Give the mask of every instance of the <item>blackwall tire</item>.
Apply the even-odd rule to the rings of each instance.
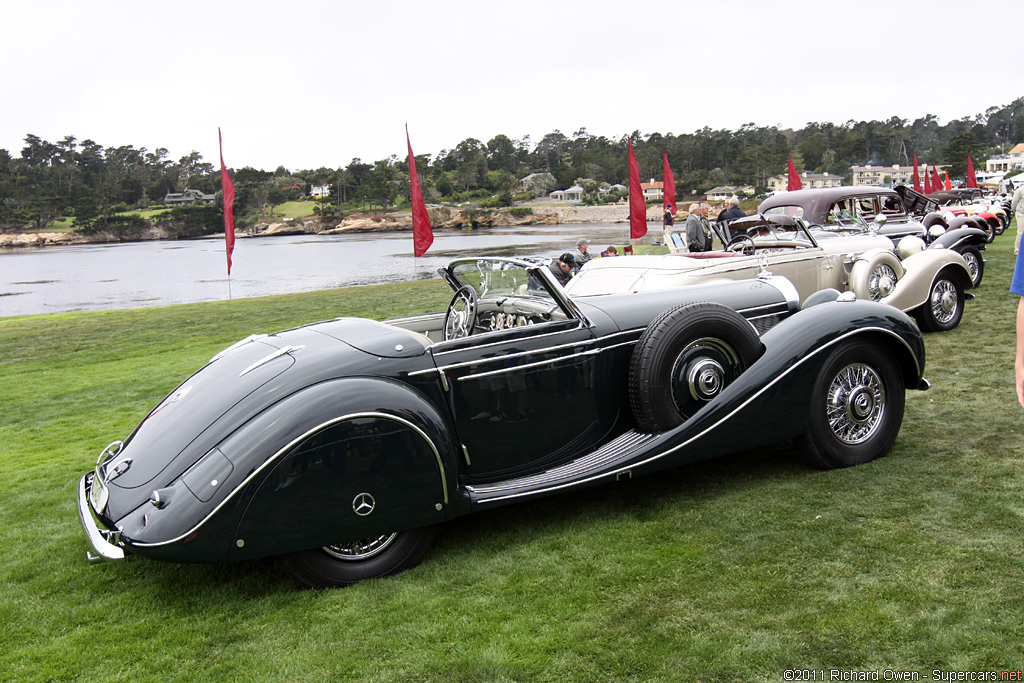
[[[975,288],[979,287],[983,279],[985,263],[981,253],[976,247],[964,247],[960,252],[968,266],[971,278],[971,287]]]
[[[649,325],[634,348],[629,370],[629,391],[631,408],[640,431],[650,433],[665,431],[680,425],[704,405],[716,397],[760,356],[763,350],[758,334],[746,319],[734,310],[720,304],[700,302],[682,305],[666,311]]]
[[[304,587],[318,589],[348,586],[361,581],[389,576],[411,568],[420,563],[435,536],[437,526],[429,526],[336,545],[298,552],[276,558],[277,565],[283,572]]]
[[[812,390],[808,432],[794,441],[796,447],[810,465],[820,469],[837,469],[866,463],[886,454],[893,445],[902,423],[905,404],[905,386],[903,376],[893,357],[885,348],[866,341],[847,341],[836,348],[823,366]]]

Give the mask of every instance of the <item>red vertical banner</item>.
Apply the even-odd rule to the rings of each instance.
[[[646,205],[641,186],[638,166],[630,140],[628,140],[629,201],[630,231],[631,239],[638,239],[646,234],[647,230],[646,211]]]
[[[220,154],[224,220],[227,267],[227,273],[230,278],[232,262],[232,256],[235,240],[233,206],[235,195],[234,185],[228,173],[224,161],[221,129],[218,127],[218,134]]]
[[[802,184],[800,177],[795,168],[791,155],[788,157],[788,178],[787,191],[801,190]]]
[[[924,171],[924,194],[932,194],[933,190],[927,164],[925,164]]]
[[[913,155],[914,163],[913,179],[914,187],[915,192],[921,192],[922,188],[919,176],[918,162],[915,151]]]
[[[966,188],[978,188],[974,167],[969,153],[967,156],[967,169]]]
[[[932,175],[933,173],[932,181],[933,191],[938,192],[942,190],[943,184],[937,167],[933,161],[932,168]]]
[[[951,190],[952,188],[951,182],[948,175],[948,170],[944,172],[945,176],[945,189],[947,190]]]
[[[414,246],[414,256],[418,257],[423,255],[433,243],[433,236],[430,218],[425,205],[418,179],[415,163],[415,159],[411,145],[407,124],[406,126],[411,197]]]
[[[676,195],[676,188],[673,174],[667,158],[667,151],[663,151],[663,177],[664,203],[665,209],[670,211],[673,216],[677,214],[677,209],[675,197]]]

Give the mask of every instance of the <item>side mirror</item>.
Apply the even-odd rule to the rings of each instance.
[[[882,213],[878,213],[874,218],[874,222],[880,227],[884,226],[887,222],[887,216]]]

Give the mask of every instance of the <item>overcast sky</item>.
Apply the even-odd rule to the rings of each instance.
[[[416,154],[435,154],[471,136],[485,142],[501,132],[516,140],[530,134],[534,143],[556,128],[568,136],[584,126],[590,134],[616,138],[631,131],[685,134],[705,128],[734,130],[744,124],[799,128],[812,121],[915,119],[933,113],[943,123],[1007,104],[1024,94],[1024,58],[1021,51],[1024,4],[1002,0],[967,5],[947,0],[770,1],[656,2],[525,0],[518,2],[435,0],[268,2],[263,0],[146,2],[32,0],[2,3],[0,147],[19,157],[27,133],[55,143],[69,135],[105,146],[165,147],[174,161],[194,150],[217,166],[217,127],[222,129],[228,167],[308,169],[344,167],[356,156],[367,162],[405,153],[405,122]]]

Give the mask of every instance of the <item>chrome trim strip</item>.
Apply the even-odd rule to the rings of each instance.
[[[424,431],[410,421],[395,415],[377,412],[362,412],[349,414],[332,419],[314,427],[294,439],[254,470],[237,486],[209,513],[200,521],[184,533],[173,539],[154,543],[132,543],[138,547],[157,547],[174,543],[182,540],[194,533],[210,519],[241,490],[250,483],[253,479],[290,450],[307,438],[320,431],[343,421],[368,417],[388,419],[404,424],[418,433],[430,447],[437,462],[445,504],[449,502],[447,482],[443,462],[437,447]]]
[[[305,348],[304,344],[296,346],[292,345],[286,345],[251,365],[242,371],[238,376],[241,377],[263,365],[279,357]]]
[[[123,560],[125,556],[123,548],[109,542],[106,535],[99,529],[98,524],[92,509],[88,503],[90,483],[89,479],[92,473],[88,473],[80,479],[77,496],[79,516],[91,545],[98,555],[87,552],[87,559],[92,563]]]
[[[259,340],[268,336],[267,334],[252,334],[219,352],[206,363],[210,364],[232,352],[245,344]]]
[[[501,368],[497,370],[457,377],[458,382],[496,375],[509,373],[556,363],[580,357],[596,355],[602,352],[603,348],[565,356],[561,356],[547,360],[510,367]]]
[[[499,345],[508,344],[510,340],[503,340],[456,349],[434,351],[434,357],[454,353],[459,353],[464,352],[470,349],[477,350]],[[578,320],[578,323],[576,327],[555,332],[551,332],[530,336],[529,339],[540,339],[546,337],[565,334],[588,328]],[[436,342],[432,347],[445,342]],[[490,334],[492,332],[487,332],[483,335]],[[544,325],[549,323],[540,323]]]
[[[796,362],[728,414],[714,424],[680,444],[665,451],[653,455],[642,461],[579,480],[523,492],[474,501],[479,505],[559,490],[592,482],[608,477],[617,476],[622,473],[651,463],[688,446],[695,441],[716,429],[801,365],[821,352],[854,335],[872,331],[882,332],[897,338],[910,352],[915,362],[917,374],[920,374],[921,369],[911,348],[902,337],[887,328],[867,327],[851,331],[827,343]],[[663,435],[665,432],[651,435],[652,439]]]
[[[595,344],[600,340],[593,338],[588,338],[577,342],[564,344],[545,348],[540,350],[533,350],[517,352],[503,355],[460,362],[438,367],[437,370],[448,370],[477,365],[490,362],[503,361],[520,357],[556,351],[563,349]],[[418,373],[427,371],[415,371]]]

